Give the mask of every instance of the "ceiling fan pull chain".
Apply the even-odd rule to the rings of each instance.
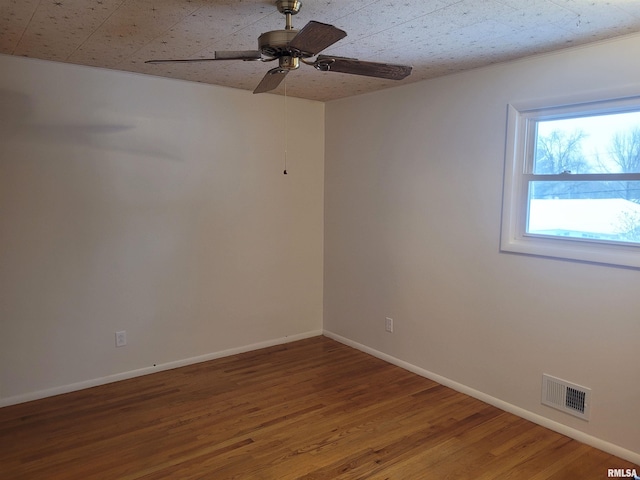
[[[287,88],[286,77],[284,83],[284,145],[285,143],[284,150],[284,169],[283,174],[286,175],[288,174],[287,169],[287,158],[288,136],[287,111]]]

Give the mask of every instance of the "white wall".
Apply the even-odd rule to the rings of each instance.
[[[640,344],[640,272],[636,270],[499,253],[501,206],[507,102],[561,96],[604,89],[621,92],[633,83],[640,89],[640,36],[631,37],[482,69],[326,104],[324,329],[365,347],[395,358],[527,412],[630,451],[640,458],[640,363],[637,358]],[[542,372],[592,388],[591,420],[587,422],[540,405]],[[395,319],[395,333],[384,333],[384,316]]]
[[[0,402],[6,404],[113,377],[197,357],[321,332],[322,323],[324,104],[288,98],[289,124],[300,128],[288,140],[288,176],[283,176],[284,145],[282,141],[283,97],[150,77],[0,55]],[[127,330],[128,346],[115,349],[114,331]]]

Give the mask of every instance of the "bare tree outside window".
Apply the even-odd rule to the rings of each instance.
[[[635,127],[623,132],[618,132],[613,135],[610,145],[610,158],[618,173],[636,173],[640,172],[640,127]],[[640,194],[637,183],[631,182],[619,182],[619,187],[622,191],[621,195],[625,199],[636,203],[640,203]],[[636,219],[633,225],[640,225],[640,219]],[[626,219],[628,224],[629,219]]]
[[[618,218],[618,226],[621,232],[621,237],[624,241],[640,243],[640,213],[631,211],[623,211]]]
[[[587,164],[582,153],[582,140],[588,136],[581,130],[576,130],[569,132],[558,130],[553,130],[550,134],[543,136],[538,136],[535,151],[536,159],[534,173],[540,174],[583,173]]]
[[[549,174],[553,175],[583,173],[588,170],[588,163],[585,159],[582,150],[582,141],[588,136],[580,129],[569,132],[557,129],[545,135],[538,135],[536,144],[534,173],[539,174]],[[578,197],[583,187],[578,183],[568,183],[556,184],[548,182],[535,184],[532,198],[543,199],[561,198],[565,199]]]
[[[619,132],[614,134],[611,143],[611,159],[619,168],[619,173],[636,173],[640,172],[640,127],[636,127],[625,132]]]

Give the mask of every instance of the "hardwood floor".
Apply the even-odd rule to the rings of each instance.
[[[609,468],[635,468],[630,463],[570,439],[322,336],[314,338],[0,409],[0,478],[5,479],[328,479],[563,479],[604,479]]]

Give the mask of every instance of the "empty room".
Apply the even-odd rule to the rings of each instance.
[[[640,3],[628,0],[438,0],[390,2],[379,0],[165,0],[0,0],[0,479],[244,479],[639,478],[640,461],[640,61]]]

